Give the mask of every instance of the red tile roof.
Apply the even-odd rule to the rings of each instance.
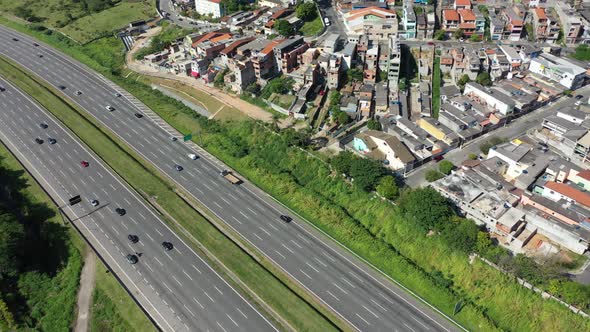
[[[270,18],[270,20],[275,20],[282,17],[290,12],[290,10],[286,8],[284,8],[275,12]]]
[[[459,21],[459,16],[457,11],[455,10],[450,9],[448,10],[443,10],[443,16],[445,21]]]
[[[460,23],[459,26],[460,29],[464,29],[468,30],[471,29],[475,29],[475,23]]]
[[[272,51],[274,47],[283,42],[286,39],[275,39],[273,40],[259,53],[267,55],[268,54]]]
[[[475,21],[476,18],[471,9],[460,9],[457,11],[463,21]]]
[[[254,37],[249,37],[241,39],[235,41],[230,44],[219,53],[225,54],[228,55],[226,54],[234,53],[237,48],[241,46],[254,40],[256,38]]]
[[[455,6],[471,6],[471,1],[469,0],[455,0]]]
[[[534,9],[538,18],[541,19],[547,19],[546,12],[545,14],[545,9],[539,7]]]
[[[380,8],[376,6],[371,6],[369,7],[363,8],[350,11],[348,14],[349,15],[347,19],[349,21],[351,21],[359,17],[360,17],[368,15],[372,15],[377,16],[381,18],[385,18],[386,14],[392,15],[396,15],[396,11]]]
[[[197,40],[192,43],[192,47],[195,47],[200,43],[210,40],[216,39],[217,41],[229,38],[231,37],[231,34],[227,33],[218,32],[214,31],[206,34],[202,36]],[[221,38],[221,39],[218,38],[222,37]]]
[[[568,185],[563,183],[551,182],[546,182],[545,187],[556,192],[560,193],[560,194],[576,201],[576,203],[581,204],[587,207],[590,207],[590,195],[586,193],[576,189]]]
[[[590,170],[584,170],[580,172],[576,175],[586,180],[590,181]]]

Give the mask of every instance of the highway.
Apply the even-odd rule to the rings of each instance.
[[[0,27],[0,44],[4,45],[0,52],[44,79],[55,87],[65,86],[63,93],[79,105],[182,188],[191,194],[227,225],[238,233],[249,243],[354,328],[363,331],[448,331],[459,329],[433,308],[418,300],[371,267],[361,259],[339,245],[306,222],[295,217],[291,223],[285,223],[278,218],[282,214],[291,214],[267,195],[247,182],[239,186],[233,186],[219,175],[220,171],[225,166],[200,148],[196,152],[180,140],[173,141],[169,138],[173,133],[160,119],[138,101],[102,78],[80,63],[45,45],[34,47],[32,39],[4,27]],[[186,155],[195,152],[202,157],[197,160],[190,160]],[[143,112],[145,116],[139,120],[133,114]],[[115,111],[106,111],[106,105],[114,106]],[[176,164],[184,166],[182,171],[175,171]],[[122,97],[115,97],[116,90],[122,93]],[[83,94],[77,95],[75,90],[80,90]]]
[[[223,280],[215,271],[167,227],[153,210],[144,203],[139,195],[133,191],[55,119],[27,96],[0,77],[0,85],[7,90],[0,92],[0,139],[18,158],[59,205],[76,226],[151,317],[163,331],[244,331],[272,331],[277,330]],[[82,202],[71,207],[67,205],[68,199],[81,194]],[[138,253],[138,263],[133,265],[128,262],[126,256]],[[166,252],[162,246],[163,241],[171,242],[175,248]],[[127,237],[130,233],[139,237],[139,241],[133,244]],[[114,211],[118,208],[124,208],[127,212],[122,216]],[[81,165],[81,161],[88,161],[88,168]],[[98,201],[97,207],[91,204],[92,199]],[[49,137],[57,141],[50,145]],[[36,138],[45,141],[38,145]]]

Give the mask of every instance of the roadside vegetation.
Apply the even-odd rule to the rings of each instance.
[[[440,108],[440,102],[441,102],[440,98],[441,78],[440,61],[440,57],[436,56],[434,60],[433,69],[432,93],[432,110],[433,118],[438,119],[438,116]]]
[[[82,263],[82,258],[80,254],[84,247],[83,243],[68,226],[64,225],[54,204],[41,188],[6,148],[0,144],[0,331],[28,330],[51,331],[68,331],[75,320],[76,300]]]
[[[542,299],[539,295],[518,285],[513,276],[523,276],[542,288],[560,291],[563,299],[578,293],[578,298],[569,298],[572,303],[587,309],[587,287],[573,283],[554,271],[562,271],[562,266],[548,264],[540,267],[530,258],[510,255],[470,221],[456,216],[453,209],[445,199],[432,189],[401,189],[395,205],[380,199],[370,190],[379,188],[385,173],[374,165],[364,165],[353,156],[336,157],[330,164],[312,157],[305,151],[306,134],[289,129],[270,135],[268,131],[276,128],[251,121],[221,123],[200,117],[191,110],[138,82],[123,79],[124,71],[121,67],[111,68],[99,61],[93,48],[67,48],[68,44],[59,37],[40,35],[55,46],[76,57],[120,84],[183,133],[189,133],[199,129],[206,149],[355,252],[465,326],[469,330],[570,331],[590,330],[590,322],[554,301]],[[468,254],[474,252],[495,262],[512,274],[505,274],[476,259],[470,262]],[[99,50],[106,53],[117,54],[118,48]]]
[[[189,29],[184,29],[177,26],[166,21],[164,21],[161,25],[162,30],[159,34],[152,37],[150,41],[148,46],[141,49],[133,56],[137,60],[143,59],[146,55],[162,51],[166,48],[170,46],[173,42],[180,38],[182,38],[192,32],[194,32]]]
[[[72,104],[68,104],[58,96],[56,91],[48,87],[16,66],[0,58],[0,75],[11,80],[50,111],[58,118],[124,179],[148,200],[158,205],[174,219],[162,217],[178,235],[184,238],[203,259],[209,257],[209,261],[226,280],[242,291],[245,297],[255,304],[256,300],[240,284],[235,281],[230,273],[236,276],[250,289],[297,330],[313,330],[317,328],[323,331],[336,330],[331,321],[340,324],[337,318],[319,306],[315,309],[309,304],[314,302],[305,292],[295,293],[299,288],[288,278],[277,279],[282,274],[269,263],[260,263],[228,238],[188,204],[172,189],[172,185],[160,177],[157,170],[138,156],[129,148],[106,129],[97,124],[90,116],[78,111]],[[98,321],[92,323],[101,326],[118,326],[118,321],[103,322],[107,312],[124,307],[109,305],[100,291],[93,299],[100,301],[93,306],[99,313]],[[185,118],[186,123],[190,125],[190,119],[197,115],[178,101],[174,100],[166,108],[172,110],[180,109],[189,110],[191,115]],[[208,255],[204,248],[222,262],[231,272],[224,269]],[[158,100],[165,95],[150,89],[142,91],[147,94],[158,93]],[[119,315],[124,316],[126,311],[121,311]],[[146,86],[137,82],[135,86]],[[217,123],[204,118],[206,122]]]
[[[97,38],[112,35],[114,31],[126,26],[129,22],[142,19],[147,19],[156,15],[155,7],[152,0],[66,0],[22,1],[0,0],[0,5],[2,9],[28,22],[40,24],[47,27],[54,28],[81,43],[86,43]]]

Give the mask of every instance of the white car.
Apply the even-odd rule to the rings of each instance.
[[[111,112],[115,110],[115,108],[109,105],[108,104],[105,108],[109,111],[111,111]]]
[[[575,106],[580,106],[582,103],[581,99],[580,101],[579,99],[577,102],[576,100]]]
[[[188,154],[188,157],[193,160],[196,160],[198,158],[196,154]]]
[[[94,199],[92,200],[91,201],[91,205],[95,207],[99,205],[99,201]]]

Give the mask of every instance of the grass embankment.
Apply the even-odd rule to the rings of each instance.
[[[305,36],[314,36],[319,34],[323,29],[323,25],[321,17],[317,16],[316,18],[311,21],[307,22],[304,23],[300,30],[300,34],[301,33]]]
[[[38,251],[30,253],[36,257],[24,257],[21,266],[25,271],[19,271],[14,289],[10,280],[1,280],[0,300],[8,305],[7,310],[12,313],[16,326],[6,326],[7,321],[3,321],[0,313],[0,329],[13,330],[17,325],[25,329],[51,331],[62,331],[70,329],[75,320],[76,300],[82,264],[81,252],[87,247],[72,229],[64,226],[57,207],[46,193],[24,169],[17,159],[8,151],[4,145],[0,143],[0,179],[2,195],[10,192],[10,201],[0,202],[4,214],[16,209],[22,210],[18,219],[22,224],[29,241],[33,236],[36,243],[23,243],[26,251]]]
[[[122,79],[119,72],[108,65],[112,61],[119,61],[117,55],[121,47],[105,49],[94,44],[84,48],[73,46],[58,35],[47,36],[18,25],[10,24],[16,28],[33,35],[53,45],[109,77],[140,99],[176,128],[185,133],[193,132],[196,128],[208,126],[203,133],[206,148],[273,195],[308,218],[312,222],[391,276],[416,292],[445,312],[452,314],[454,305],[460,300],[465,300],[466,305],[454,318],[471,330],[566,331],[590,330],[590,322],[555,302],[544,300],[538,295],[516,284],[514,279],[478,261],[470,265],[467,256],[453,251],[437,237],[428,237],[412,228],[394,207],[377,199],[371,195],[348,186],[341,179],[331,177],[328,169],[303,153],[284,145],[270,149],[278,140],[267,132],[252,133],[251,122],[221,126],[196,117],[193,111],[135,81]],[[104,63],[102,54],[110,54]]]
[[[85,43],[101,36],[112,35],[113,31],[124,27],[132,21],[143,19],[147,19],[156,15],[154,0],[122,0],[113,6],[95,7],[85,5],[89,0],[59,0],[25,1],[0,0],[2,10],[21,17],[22,7],[36,17],[32,21],[37,21],[46,26],[56,29],[81,43]],[[102,0],[94,0],[95,3],[106,2]]]
[[[432,95],[432,112],[433,118],[437,119],[439,113],[441,100],[440,99],[441,76],[440,65],[440,57],[435,56],[433,67]]]
[[[273,265],[262,266],[249,256],[179,197],[174,191],[171,185],[155,174],[160,174],[150,165],[144,161],[105,129],[95,124],[59,97],[55,91],[14,65],[0,58],[0,74],[13,82],[47,108],[133,187],[148,198],[155,198],[157,204],[162,207],[189,232],[200,243],[211,252],[234,274],[292,326],[298,330],[307,331],[316,330],[329,331],[335,329],[333,325],[297,294],[292,291],[296,286],[286,278],[279,281],[267,268],[272,269]],[[199,246],[185,236],[185,240],[203,257],[207,256]],[[214,262],[211,262],[226,279],[233,282],[227,273]],[[182,232],[176,224],[164,218],[173,229],[182,237]],[[331,313],[324,310],[325,314],[338,323]],[[249,292],[244,292],[249,299],[253,300]],[[301,292],[302,296],[307,297],[305,293]],[[234,282],[234,286],[242,288]],[[279,272],[273,271],[277,276]]]
[[[101,261],[97,260],[95,287],[91,310],[91,318],[89,326],[89,330],[93,332],[126,331],[147,332],[156,331],[156,329],[140,308],[135,303],[111,273],[107,273],[107,269]]]

